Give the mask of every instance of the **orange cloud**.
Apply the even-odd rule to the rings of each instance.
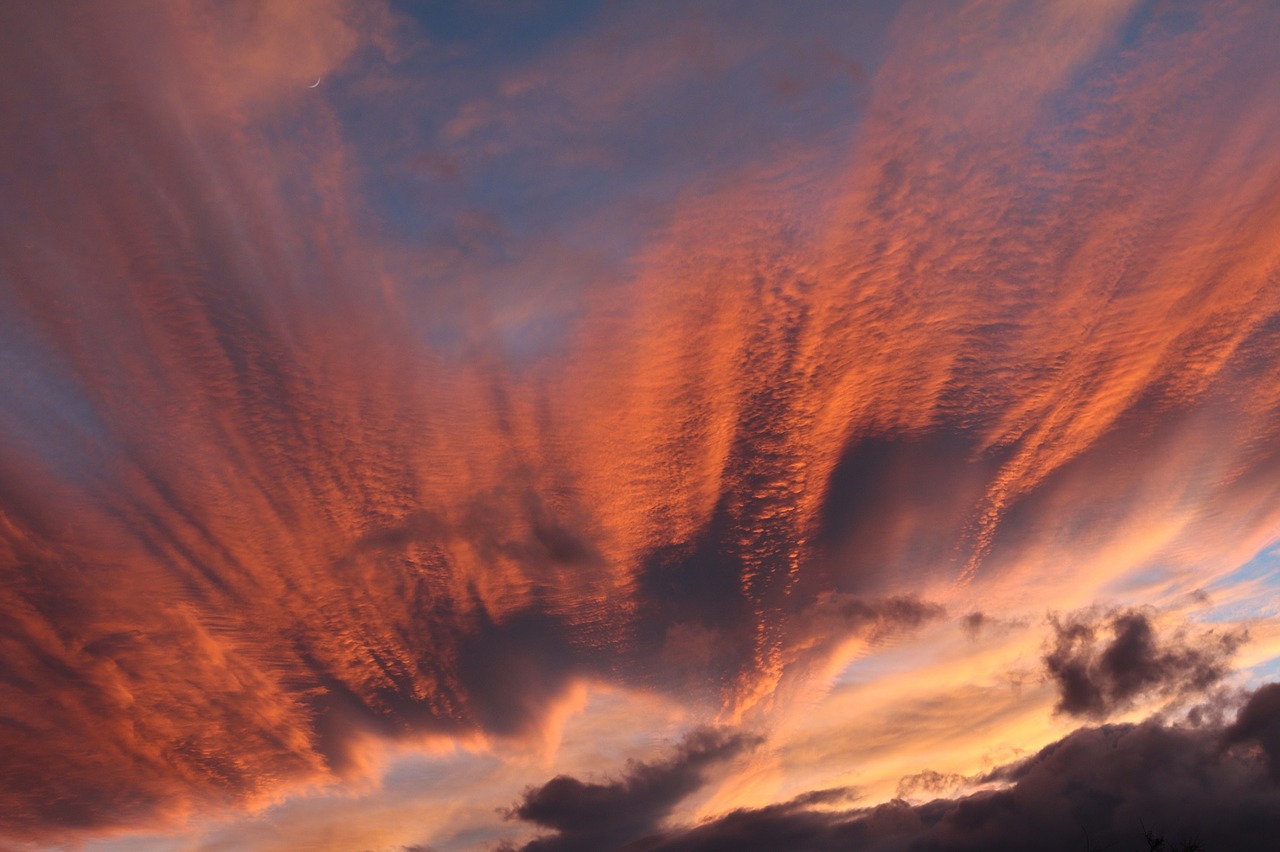
[[[504,211],[458,210],[447,238],[381,219],[382,161],[363,149],[340,96],[307,89],[314,79],[384,79],[416,60],[413,26],[380,6],[241,2],[61,16],[32,7],[5,10],[0,112],[17,131],[0,141],[0,211],[22,211],[0,234],[6,409],[0,412],[0,592],[4,614],[3,831],[35,838],[267,800],[284,792],[369,770],[361,754],[370,738],[534,739],[584,679],[680,697],[698,718],[778,720],[851,657],[874,652],[943,617],[980,609],[1011,618],[1143,593],[1165,602],[1231,570],[1276,537],[1277,322],[1278,110],[1258,95],[1280,70],[1261,57],[1275,17],[1231,7],[1190,27],[1122,5],[979,3],[942,13],[906,5],[865,100],[844,123],[735,154],[660,200],[635,201],[628,185],[560,230],[504,223]],[[453,182],[500,207],[502,190],[475,187],[477,157],[503,176],[566,168],[599,141],[608,172],[668,96],[751,83],[769,38],[713,14],[715,54],[652,31],[618,56],[599,32],[488,79],[494,89],[424,116]],[[906,740],[939,742],[928,721],[841,753],[907,772]],[[1057,732],[1012,699],[988,721],[1042,743]],[[578,247],[594,212],[625,233],[597,252]],[[357,89],[378,121],[405,87]],[[993,687],[955,682],[945,688],[962,705]],[[939,768],[964,772],[977,737]],[[568,133],[577,147],[558,160],[541,154]],[[692,168],[702,149],[659,167]],[[908,688],[886,680],[882,707]]]

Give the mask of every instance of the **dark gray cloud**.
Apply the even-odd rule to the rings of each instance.
[[[1261,752],[1265,757],[1270,778],[1275,783],[1280,784],[1280,683],[1271,683],[1259,688],[1240,712],[1235,721],[1225,732],[1225,742],[1231,745],[1253,743],[1261,748]]]
[[[607,782],[586,782],[570,776],[559,775],[540,787],[528,789],[519,803],[510,810],[509,816],[556,832],[537,838],[521,847],[526,852],[566,852],[615,848],[652,832],[677,803],[704,786],[707,770],[714,764],[731,758],[759,744],[759,737],[705,728],[689,733],[668,759],[652,762],[630,762],[623,777]]]
[[[791,849],[878,852],[1024,852],[1078,852],[1085,849],[1145,849],[1144,832],[1150,830],[1173,848],[1195,839],[1206,852],[1245,852],[1274,849],[1280,830],[1280,785],[1275,771],[1280,762],[1280,684],[1269,684],[1252,693],[1231,725],[1177,726],[1150,719],[1144,723],[1081,728],[1028,759],[999,769],[979,780],[1007,787],[913,806],[900,799],[872,808],[830,811],[831,797],[801,797],[777,806],[738,810],[705,824],[655,833],[624,845],[612,837],[590,849],[622,848],[634,852],[716,852]],[[618,787],[615,795],[601,798],[596,815],[576,814],[579,823],[626,819],[629,797]],[[587,847],[530,845],[530,849]]]
[[[1071,715],[1100,719],[1117,710],[1127,709],[1138,696],[1153,695],[1172,697],[1200,695],[1220,682],[1228,671],[1231,657],[1247,636],[1241,632],[1183,628],[1162,636],[1149,615],[1140,610],[1124,610],[1101,615],[1092,610],[1050,619],[1055,632],[1054,644],[1043,659],[1048,673],[1061,692],[1057,710]]]

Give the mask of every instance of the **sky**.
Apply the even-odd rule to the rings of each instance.
[[[1280,5],[1264,0],[987,0],[798,3],[365,0],[52,0],[0,4],[0,699],[0,849],[90,852],[509,852],[770,850],[1115,850],[1146,849],[1271,850],[1280,827],[1280,98]]]

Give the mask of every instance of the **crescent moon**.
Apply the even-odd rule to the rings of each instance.
[[[321,77],[318,77],[315,83],[307,87],[310,88],[317,88],[321,81]]]

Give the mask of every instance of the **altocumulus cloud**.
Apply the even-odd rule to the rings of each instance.
[[[593,680],[676,698],[702,719],[762,713],[851,642],[886,645],[939,618],[944,593],[964,612],[1015,587],[1069,609],[1147,559],[1170,587],[1226,568],[1223,539],[1264,547],[1280,512],[1280,243],[1276,242],[1280,15],[1267,3],[1052,4],[991,0],[947,8],[905,3],[895,22],[864,26],[865,4],[706,6],[696,27],[672,27],[669,6],[615,5],[514,57],[443,49],[381,2],[51,2],[0,4],[0,228],[0,831],[39,842],[259,804],[362,771],[368,741],[532,741],[574,683]],[[1146,614],[1063,621],[1050,654],[1066,712],[1098,718],[1138,701],[1194,693],[1222,676],[1229,642],[1163,635]],[[838,814],[805,798],[662,839],[675,844],[748,823],[822,841],[891,826],[984,844],[963,825],[994,825],[996,804],[1055,826],[1038,763],[1007,789],[952,803]],[[1239,797],[1237,817],[1272,788],[1247,789],[1275,756],[1270,693],[1259,693],[1229,730],[1147,726],[1088,729],[1042,760],[1070,765],[1179,742]],[[524,803],[558,843],[587,817],[556,796],[636,804],[623,834],[650,831],[731,747],[716,736],[611,782],[562,780]],[[401,155],[446,179],[423,187],[391,168]],[[975,640],[1001,633],[971,618]]]

